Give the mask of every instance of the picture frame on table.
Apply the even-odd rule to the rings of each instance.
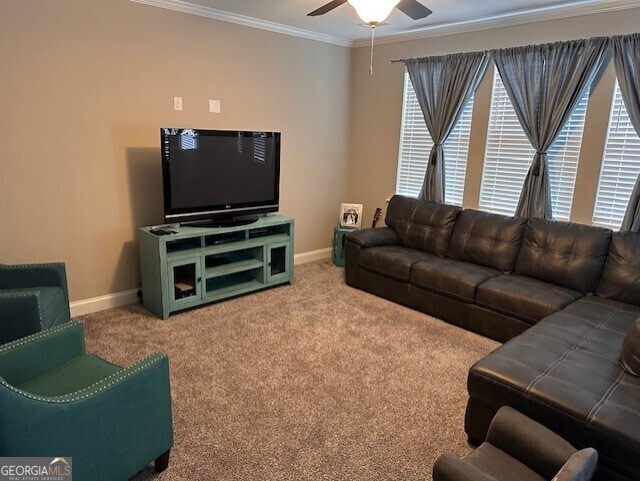
[[[343,203],[342,202],[340,210],[340,227],[350,228],[357,229],[361,228],[363,208],[363,204]]]

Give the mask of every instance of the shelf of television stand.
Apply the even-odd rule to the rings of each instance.
[[[206,280],[218,277],[255,269],[263,267],[265,261],[256,259],[249,259],[247,260],[234,262],[224,265],[208,268],[205,271],[205,276]]]
[[[262,277],[262,267],[258,272],[246,271],[238,272],[221,276],[210,278],[206,280],[205,295],[208,298],[214,300],[227,297],[250,290],[257,290],[265,285],[258,277]]]
[[[172,259],[186,257],[194,253],[201,253],[214,254],[220,252],[225,252],[237,247],[241,248],[255,246],[261,246],[266,243],[274,243],[288,240],[291,236],[284,234],[271,235],[236,241],[224,242],[217,244],[213,244],[208,246],[188,244],[182,248],[171,247],[167,246],[167,259]],[[173,242],[182,242],[182,240],[166,242],[168,243]]]
[[[143,304],[157,316],[166,319],[170,313],[285,283],[293,283],[293,244],[294,224],[292,219],[277,215],[270,215],[261,218],[255,223],[243,226],[218,228],[194,227],[174,228],[175,234],[160,236],[149,233],[150,228],[141,228],[139,237],[142,280]]]

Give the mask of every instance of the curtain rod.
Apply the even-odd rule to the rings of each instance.
[[[391,63],[405,63],[412,60],[418,60],[424,58],[431,58],[442,57],[450,55],[455,55],[477,53],[487,53],[489,54],[495,51],[517,48],[524,48],[536,46],[575,42],[598,39],[600,38],[612,40],[615,37],[628,37],[640,34],[640,33],[633,33],[621,35],[607,36],[599,36],[587,38],[569,40],[553,42],[549,42],[538,44],[531,44],[512,47],[508,47],[484,50],[483,51],[465,52],[455,52],[447,54],[419,57],[408,59],[395,59],[391,60]]]
[[[491,50],[487,50],[486,51],[482,51],[460,52],[455,52],[444,54],[429,56],[412,58],[410,59],[392,59],[390,63],[405,63],[412,60],[418,60],[424,58],[432,58],[443,57],[453,55],[475,54],[476,53],[487,53]]]

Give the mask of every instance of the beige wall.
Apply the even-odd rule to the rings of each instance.
[[[351,145],[349,195],[350,202],[365,203],[364,219],[370,218],[375,208],[384,206],[386,198],[395,193],[395,186],[402,108],[403,82],[405,69],[402,63],[391,64],[392,60],[541,43],[597,36],[630,33],[640,30],[640,7],[623,11],[487,30],[471,33],[376,45],[374,75],[368,76],[369,47],[357,48],[353,54],[352,75]],[[572,220],[585,223],[590,223],[593,208],[615,77],[613,69],[609,68],[591,94],[586,121],[572,212]],[[465,207],[477,207],[479,195],[491,93],[491,67],[475,96],[464,203]]]
[[[296,218],[296,253],[329,247],[340,201],[365,203],[365,225],[379,205],[394,192],[400,124],[404,67],[389,60],[636,31],[640,21],[640,9],[376,46],[374,76],[368,76],[369,48],[349,49],[138,4],[124,0],[27,0],[19,2],[0,2],[0,86],[4,92],[0,120],[0,227],[0,263],[23,263],[59,260],[67,263],[72,301],[133,289],[139,281],[136,235],[137,227],[163,222],[158,130],[162,126],[190,126],[204,128],[282,131],[281,213]],[[573,215],[574,220],[589,222],[614,77],[610,68],[590,101]],[[487,78],[479,90],[474,111],[465,206],[477,206],[491,85]],[[222,100],[222,114],[207,113],[208,98]],[[173,96],[183,96],[184,110],[178,113],[172,109]]]
[[[26,0],[0,2],[0,84],[3,98],[0,119],[0,229],[0,263],[25,263],[55,260],[66,261],[72,301],[136,288],[139,280],[136,234],[138,226],[162,223],[162,207],[159,132],[161,126],[282,131],[281,212],[296,219],[296,253],[329,247],[339,205],[347,194],[351,49],[245,27],[120,0]],[[209,97],[222,100],[222,113],[217,115],[206,111]],[[183,96],[184,111],[173,111],[173,96]]]

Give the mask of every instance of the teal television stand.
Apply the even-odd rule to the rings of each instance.
[[[151,227],[139,228],[139,244],[143,305],[158,317],[166,320],[171,313],[280,284],[293,284],[294,278],[293,248],[294,232],[294,220],[278,215],[267,215],[250,224],[236,227],[207,228],[203,227],[180,227],[172,229],[176,234],[162,235],[151,234]]]

